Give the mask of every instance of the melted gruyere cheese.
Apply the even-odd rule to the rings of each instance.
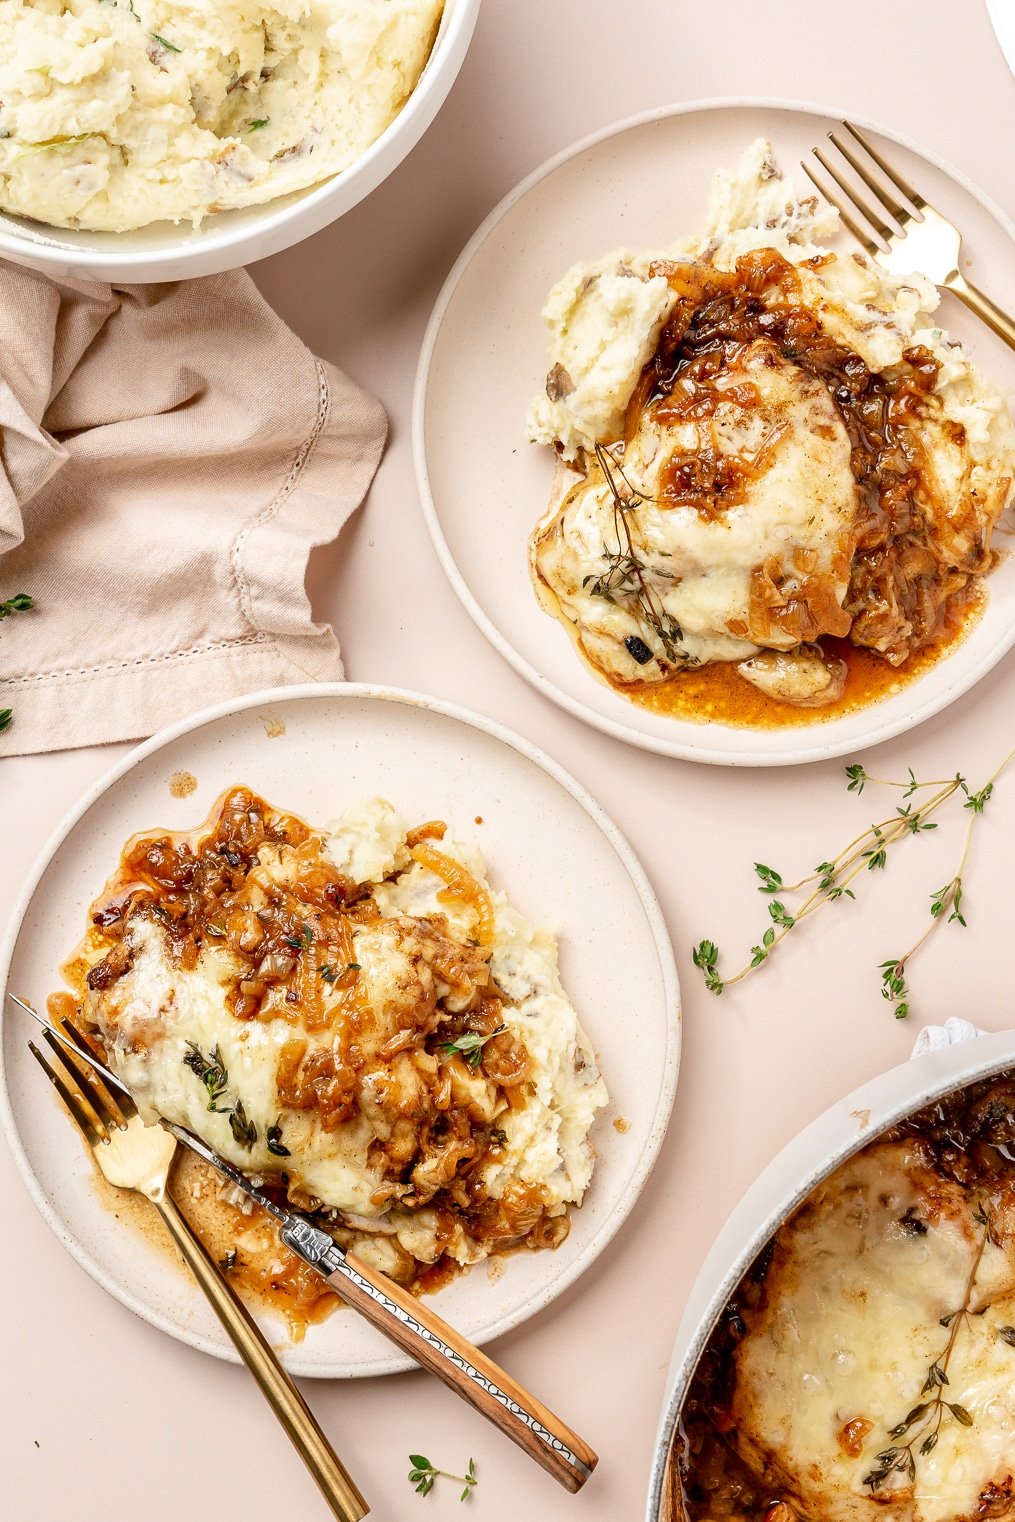
[[[900,1522],[952,1522],[956,1519],[1008,1515],[1015,1481],[1015,1349],[1001,1332],[1015,1323],[1015,1190],[979,1198],[933,1169],[919,1145],[907,1140],[874,1145],[835,1173],[778,1235],[758,1308],[740,1310],[747,1330],[736,1346],[730,1411],[735,1445],[742,1458],[805,1517],[823,1522],[867,1522],[888,1512]],[[878,1484],[869,1482],[894,1448],[900,1461]],[[925,1388],[931,1368],[945,1364],[947,1384]],[[992,1241],[978,1216],[981,1206],[990,1212]],[[910,1470],[903,1451],[910,1443],[914,1462]]]

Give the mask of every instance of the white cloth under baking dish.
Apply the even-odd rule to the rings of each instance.
[[[922,1028],[917,1037],[911,1056],[915,1057],[956,1044],[977,1038],[987,1034],[967,1020],[950,1016],[943,1025],[930,1025]]]
[[[311,548],[332,541],[365,494],[383,450],[387,424],[381,405],[311,353],[271,309],[243,270],[172,285],[121,287],[49,278],[0,263],[0,602],[24,591],[36,607],[0,620],[0,708],[13,710],[13,721],[0,735],[0,756],[141,737],[203,705],[262,687],[341,678],[343,671],[334,629],[313,622],[303,582]]]

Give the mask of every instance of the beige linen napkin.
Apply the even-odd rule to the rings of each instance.
[[[0,735],[0,754],[20,754],[144,736],[200,706],[261,687],[339,678],[344,672],[332,627],[313,623],[303,581],[310,549],[332,540],[365,493],[383,450],[387,425],[384,410],[336,369],[314,358],[264,301],[243,271],[174,284],[124,287],[52,279],[0,263],[0,602],[24,591],[35,599],[35,608],[0,620],[0,709],[13,709],[13,721]]]

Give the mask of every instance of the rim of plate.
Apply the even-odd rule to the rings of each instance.
[[[458,567],[442,527],[440,512],[431,488],[426,451],[425,414],[432,358],[448,309],[474,256],[497,226],[533,188],[571,160],[615,136],[669,118],[735,109],[786,111],[839,123],[845,118],[917,155],[944,173],[978,201],[1011,240],[1015,241],[1015,221],[964,172],[907,136],[886,127],[870,118],[808,101],[762,96],[712,97],[651,109],[625,118],[597,130],[554,155],[522,179],[489,213],[461,251],[443,284],[425,331],[415,376],[411,420],[412,448],[417,487],[425,521],[441,566],[470,617],[494,648],[539,692],[583,722],[626,743],[664,756],[715,765],[773,767],[811,763],[870,748],[913,728],[943,710],[990,672],[1015,644],[1015,622],[978,665],[972,678],[954,678],[935,697],[924,699],[899,718],[875,724],[865,735],[854,739],[813,740],[772,755],[744,753],[715,744],[696,744],[646,733],[594,710],[546,677],[519,652],[486,613]],[[876,703],[866,711],[876,713]]]
[[[253,708],[315,698],[364,699],[420,708],[486,734],[541,768],[583,808],[618,856],[630,878],[643,908],[658,958],[665,1003],[665,1057],[658,1101],[647,1140],[629,1186],[583,1251],[555,1279],[514,1310],[508,1311],[473,1340],[482,1346],[530,1319],[573,1285],[613,1239],[634,1206],[655,1163],[670,1121],[679,1071],[682,1042],[682,1012],[679,980],[673,946],[655,890],[629,841],[603,807],[563,766],[524,736],[471,709],[409,690],[376,683],[310,683],[266,689],[207,707],[163,729],[130,750],[86,790],[49,835],[25,881],[0,944],[0,1033],[6,1020],[7,988],[12,959],[25,917],[38,886],[70,832],[109,789],[142,762],[190,732]],[[151,1307],[103,1271],[68,1230],[42,1190],[17,1130],[9,1091],[3,1043],[0,1038],[0,1123],[23,1183],[54,1236],[99,1285],[142,1320],[199,1351],[233,1363],[241,1362],[230,1342],[224,1346],[190,1330]],[[405,1354],[382,1364],[366,1364],[351,1371],[309,1362],[295,1349],[286,1349],[281,1360],[290,1372],[303,1377],[336,1378],[368,1377],[417,1369],[417,1362]]]

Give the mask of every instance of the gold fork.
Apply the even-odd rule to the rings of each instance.
[[[940,287],[950,290],[1011,347],[1015,349],[1015,321],[959,271],[961,236],[960,231],[896,171],[892,169],[875,147],[848,121],[842,125],[894,189],[881,183],[852,147],[834,133],[827,134],[835,149],[871,194],[871,201],[844,177],[817,147],[812,150],[815,159],[839,189],[840,198],[817,178],[805,161],[801,166],[821,195],[838,210],[845,226],[879,265],[898,277],[918,272]],[[850,207],[869,225],[865,228],[846,206]],[[902,203],[893,191],[897,191],[910,205]]]
[[[170,1195],[167,1183],[178,1144],[176,1138],[159,1126],[145,1126],[128,1094],[104,1081],[100,1070],[83,1069],[62,1043],[68,1038],[83,1052],[90,1051],[84,1038],[68,1020],[63,1020],[61,1041],[44,1027],[44,1038],[63,1073],[50,1064],[33,1041],[28,1044],[85,1137],[105,1178],[115,1187],[139,1192],[155,1206],[175,1243],[233,1343],[307,1467],[338,1522],[359,1522],[369,1509],[292,1380],[282,1368],[267,1341]]]

